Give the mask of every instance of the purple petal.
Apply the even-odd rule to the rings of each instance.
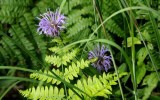
[[[49,11],[43,14],[41,14],[39,15],[43,18],[38,18],[40,21],[38,25],[39,26],[37,30],[38,33],[39,31],[41,35],[42,33],[46,34],[48,36],[59,36],[61,30],[65,29],[66,28],[62,25],[65,24],[65,20],[66,18],[65,16],[60,14],[58,10],[57,9],[55,13],[49,10]]]
[[[100,47],[99,43],[94,50],[95,51],[90,51],[88,55],[88,59],[97,58],[98,58],[97,61],[93,62],[92,65],[93,67],[97,68],[98,72],[99,71],[103,70],[107,72],[110,67],[111,69],[111,56],[110,55],[106,55],[107,52],[109,52],[107,48],[106,49],[104,45],[103,45]]]

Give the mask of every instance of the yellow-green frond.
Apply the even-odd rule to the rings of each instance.
[[[65,97],[64,93],[64,89],[63,88],[59,89],[57,87],[49,86],[50,87],[46,86],[38,86],[37,88],[33,87],[26,90],[19,90],[19,91],[23,96],[29,98],[27,99],[38,100],[61,100]]]

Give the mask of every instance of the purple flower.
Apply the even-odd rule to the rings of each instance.
[[[39,15],[43,18],[38,18],[40,21],[38,26],[40,27],[37,29],[38,33],[39,31],[41,35],[43,33],[47,35],[48,36],[52,36],[50,37],[54,36],[52,37],[59,36],[60,34],[60,30],[62,30],[66,27],[63,26],[65,22],[66,17],[62,14],[60,14],[59,10],[55,10],[57,11],[55,13],[49,10],[49,11],[46,12],[46,13]]]
[[[98,59],[94,62],[92,64],[93,67],[97,68],[97,70],[101,72],[103,70],[105,70],[107,72],[110,67],[111,69],[111,56],[106,54],[110,53],[109,52],[107,48],[106,49],[104,45],[103,44],[100,48],[100,45],[97,45],[96,49],[94,51],[90,51],[88,55],[88,59],[92,59],[96,58]]]

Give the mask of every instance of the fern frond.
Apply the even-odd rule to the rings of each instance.
[[[53,0],[55,1],[51,0],[40,0],[36,2],[35,1],[35,6],[32,10],[32,13],[34,17],[36,17],[45,12],[46,12],[47,9],[50,9],[54,11],[55,10],[58,8],[62,1],[63,0]]]
[[[3,63],[4,61],[4,64],[9,65],[10,64],[8,60],[10,58],[8,54],[5,50],[5,49],[0,46],[0,57],[1,55],[0,59]]]
[[[46,56],[45,61],[51,64],[55,64],[53,65],[59,67],[62,65],[67,65],[67,63],[68,63],[73,59],[75,58],[78,51],[78,49],[75,49],[70,52],[66,53],[63,54],[63,51],[61,55],[56,56],[55,54],[54,56],[52,55]],[[53,51],[58,48],[52,48],[52,52]]]
[[[36,73],[32,73],[30,76],[30,78],[32,78],[37,79],[41,81],[46,81],[44,82],[55,84],[56,82],[57,85],[61,83],[60,81],[54,78],[49,77],[45,75]],[[52,71],[56,74],[61,77],[63,76],[63,73],[59,70],[57,70],[53,69]],[[55,77],[53,73],[47,70],[41,71],[40,69],[40,72],[43,72],[45,74],[50,75],[54,77]]]
[[[60,45],[58,46],[56,46],[49,48],[50,51],[56,54],[60,55],[64,55],[64,53],[67,53],[71,51],[71,52],[74,51],[72,52],[77,51],[78,52],[80,50],[76,49],[78,50],[71,50],[75,48],[72,48],[75,46],[66,47],[68,48],[63,49],[64,46],[61,46],[61,43],[57,43]]]
[[[78,60],[77,63],[72,62],[72,64],[68,67],[70,68],[65,68],[64,76],[65,80],[69,82],[69,80],[73,80],[75,78],[73,77],[78,77],[78,74],[81,72],[79,71],[87,67],[88,67],[90,62],[86,60],[85,62],[83,59],[79,62]]]
[[[12,64],[15,63],[17,63],[17,60],[20,61],[18,63],[20,64],[21,62],[21,65],[23,61],[23,64],[25,60],[23,56],[22,57],[22,53],[16,46],[13,42],[14,41],[12,41],[6,37],[2,37],[1,43],[3,47],[6,51],[7,54],[8,52],[8,56],[11,58],[8,58],[8,63],[10,60]],[[4,52],[3,56],[5,54]],[[18,59],[16,59],[17,57]]]
[[[18,0],[0,0],[0,4],[2,5],[9,6],[29,6],[32,2],[32,0],[22,0],[24,1]]]
[[[47,45],[45,41],[44,41],[42,36],[39,35],[36,31],[37,27],[34,25],[36,25],[33,15],[30,13],[25,13],[21,19],[19,19],[21,23],[20,24],[25,33],[25,36],[26,34],[28,40],[32,43],[35,49],[34,51],[36,52],[34,53],[38,55],[36,55],[41,61],[45,61],[43,60],[44,58],[46,53],[47,47],[46,47]]]
[[[90,18],[84,18],[80,20],[70,28],[69,29],[67,32],[69,34],[68,37],[72,37],[73,35],[77,35],[77,33],[78,33],[92,25],[92,19]],[[83,33],[82,32],[82,34],[83,34]]]
[[[124,30],[123,27],[123,23],[121,22],[123,22],[122,18],[123,19],[121,15],[117,15],[119,16],[115,16],[114,18],[110,19],[106,22],[106,27],[107,31],[108,31],[115,34],[116,35],[120,37],[124,37],[125,32],[122,30]],[[119,10],[119,6],[117,2],[117,1],[104,0],[103,2],[102,0],[102,9],[103,7],[102,11],[103,19],[105,19],[111,15],[112,14]]]
[[[70,0],[69,2],[69,10],[72,10],[78,6],[83,7],[85,4],[85,6],[92,3],[90,2],[92,1],[80,0]],[[63,11],[66,15],[68,12],[68,6],[66,5],[65,4]]]
[[[65,95],[64,94],[64,89],[63,88],[59,89],[55,86],[56,87],[51,86],[47,87],[48,86],[43,87],[45,86],[38,86],[37,88],[33,87],[26,90],[19,90],[19,91],[23,96],[29,98],[27,99],[38,100],[36,99],[43,100],[60,100],[64,99]]]
[[[106,24],[108,31],[109,31],[115,34],[120,37],[124,37],[124,32],[114,20],[110,19]]]
[[[38,63],[39,65],[38,60],[44,62],[44,58],[46,53],[47,46],[46,48],[46,43],[43,39],[43,37],[39,35],[36,31],[36,25],[35,20],[32,14],[30,13],[26,13],[18,19],[18,24],[11,25],[11,27],[8,27],[9,35],[11,36],[3,35],[7,33],[1,33],[3,36],[4,40],[3,38],[1,41],[2,48],[9,48],[5,51],[9,58],[5,60],[8,60],[8,65],[10,61],[11,62],[10,65],[16,64],[21,65],[25,65],[26,62],[29,66],[31,65],[36,66],[37,66]],[[39,59],[37,60],[33,59],[35,58]],[[29,62],[31,62],[30,65],[28,63]],[[3,55],[0,56],[3,57]],[[15,60],[12,60],[13,59]]]
[[[18,25],[13,25],[11,29],[9,31],[11,34],[16,43],[18,43],[20,47],[21,45],[23,49],[24,48],[30,52],[33,52],[31,54],[35,55],[35,53],[31,50],[34,50],[34,48],[31,42],[25,37],[25,33],[23,29]]]
[[[93,6],[89,5],[87,6],[86,6],[83,8],[79,10],[77,10],[77,9],[72,11],[68,16],[66,27],[67,25],[67,27],[75,23],[80,21],[81,20],[83,15],[89,14],[93,14],[93,12],[90,12],[93,10]]]
[[[94,11],[92,4],[92,2],[91,1],[81,0],[71,0],[69,1],[68,2],[69,6],[67,5],[65,5],[63,10],[61,11],[64,13],[67,15],[68,15],[67,22],[66,26],[68,30],[65,30],[68,32],[66,32],[68,36],[66,37],[68,38],[72,38],[74,40],[75,37],[75,40],[85,38],[83,37],[87,38],[89,33],[91,30],[90,28],[94,23],[93,19]]]
[[[76,63],[72,62],[72,63],[69,67],[65,68],[64,73],[58,69],[52,69],[52,71],[56,74],[61,77],[68,82],[71,82],[69,81],[74,79],[74,77],[78,77],[78,74],[81,72],[79,71],[87,67],[88,67],[90,62],[88,61],[84,61],[83,59],[79,62],[78,60]],[[36,73],[32,73],[30,76],[30,78],[39,79],[37,80],[45,81],[45,82],[54,84],[56,83],[57,85],[61,83],[60,81],[54,78],[49,77],[45,75]],[[41,71],[40,69],[40,72],[44,72],[42,73],[50,75],[54,77],[56,76],[49,71],[47,70]]]
[[[95,77],[97,76],[89,77],[87,78],[89,79],[85,79],[79,80],[76,82],[78,83],[74,85],[78,87],[81,89],[81,90],[88,94],[91,98],[90,98],[84,94],[80,93],[82,95],[84,95],[84,97],[86,100],[90,100],[90,99],[98,96],[102,96],[106,98],[108,98],[109,95],[113,93],[110,92],[112,91],[112,87],[110,86],[115,85],[118,83],[116,82],[118,78],[117,78],[116,74],[107,74],[103,73],[103,76]],[[69,89],[69,98],[76,99],[76,100],[80,100],[80,98],[76,95]],[[123,77],[122,76],[127,74],[128,73],[123,73],[119,76]]]
[[[32,0],[22,0],[24,1],[18,0],[0,0],[0,6],[1,4],[0,9],[1,7],[0,12],[0,21],[3,23],[10,23],[10,24],[14,22],[16,18],[22,17],[21,16],[28,10],[29,6],[31,6],[33,4]]]

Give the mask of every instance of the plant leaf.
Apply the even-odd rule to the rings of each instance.
[[[127,47],[131,47],[132,46],[132,37],[128,37],[127,40]],[[141,42],[138,38],[134,37],[133,38],[134,43],[133,44],[141,44]]]
[[[158,82],[158,78],[156,73],[154,72],[152,73],[151,74],[146,76],[143,82],[143,84],[144,84],[148,85],[144,88],[144,95],[142,99],[143,100],[147,100],[151,94],[151,93],[156,86],[157,86]]]
[[[138,84],[139,84],[143,78],[145,76],[146,72],[145,64],[142,65],[137,67],[136,72],[137,85]]]

